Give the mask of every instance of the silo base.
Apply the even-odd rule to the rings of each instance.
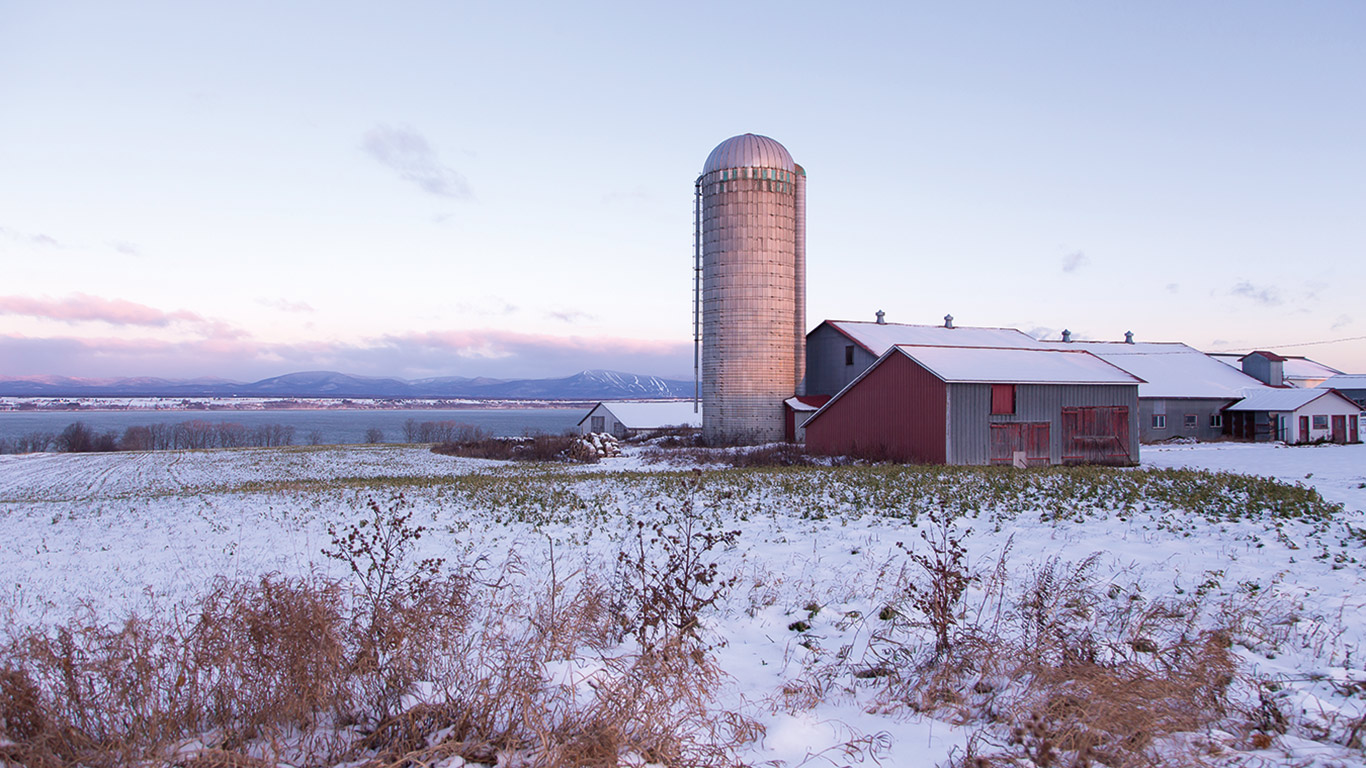
[[[781,396],[759,398],[747,397],[740,401],[732,400],[724,403],[710,402],[705,404],[702,435],[705,442],[711,446],[732,445],[751,445],[783,441],[785,437],[785,423]]]

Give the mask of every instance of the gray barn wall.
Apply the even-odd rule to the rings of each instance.
[[[876,357],[841,333],[828,325],[822,325],[807,336],[806,349],[806,381],[804,395],[835,395],[876,361]],[[845,350],[848,345],[854,345],[854,365],[845,365]]]
[[[1142,398],[1139,402],[1139,433],[1141,441],[1147,443],[1157,442],[1176,437],[1188,437],[1203,441],[1223,439],[1222,427],[1210,428],[1210,416],[1221,412],[1222,407],[1237,401],[1233,399],[1177,398]],[[1152,416],[1165,411],[1167,425],[1165,429],[1153,429]],[[1192,429],[1185,428],[1185,416],[1194,414],[1197,418],[1197,426]]]
[[[1130,416],[1130,454],[1136,462],[1139,456],[1138,402],[1136,385],[1016,385],[1016,413],[1011,415],[991,415],[991,384],[948,384],[949,405],[948,464],[987,465],[989,461],[991,423],[1025,422],[1048,422],[1050,426],[1050,464],[1059,464],[1062,460],[1061,440],[1063,407],[1107,406],[1128,406]]]

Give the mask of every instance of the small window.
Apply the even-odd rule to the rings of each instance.
[[[1328,428],[1328,415],[1314,415],[1312,418],[1312,428],[1318,430]]]
[[[1184,426],[1188,429],[1194,429],[1198,427],[1198,415],[1194,414],[1186,414],[1184,417]]]
[[[1212,428],[1222,428],[1223,424],[1222,413],[1211,413],[1209,420],[1209,426]]]
[[[854,351],[855,347],[852,345],[847,345],[845,348],[845,366],[851,366],[854,362]]]
[[[593,416],[591,419],[591,431],[595,433],[600,433],[604,431],[605,427],[605,416]]]
[[[992,392],[991,415],[1007,415],[1016,413],[1016,389],[1014,384],[992,384]]]
[[[1152,417],[1152,429],[1165,429],[1167,425],[1166,422],[1166,414],[1154,414]]]

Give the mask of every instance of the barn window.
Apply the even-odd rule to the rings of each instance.
[[[1194,429],[1198,427],[1198,416],[1195,414],[1186,414],[1184,417],[1184,426],[1188,429]]]
[[[1152,429],[1165,429],[1167,425],[1166,422],[1166,414],[1154,414],[1152,417]]]
[[[992,384],[992,395],[991,414],[996,415],[1007,415],[1016,413],[1016,396],[1015,385],[1009,384]]]
[[[605,427],[605,416],[593,416],[591,419],[591,431],[595,433],[600,433],[604,431]]]
[[[1209,420],[1209,426],[1212,428],[1222,428],[1222,413],[1211,413]]]
[[[1318,430],[1328,428],[1328,415],[1313,415],[1312,428]]]
[[[852,345],[847,345],[845,348],[845,365],[853,365],[854,361],[854,350],[856,348]]]

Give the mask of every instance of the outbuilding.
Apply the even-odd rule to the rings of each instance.
[[[1365,410],[1366,408],[1366,374],[1338,374],[1324,381],[1319,387],[1327,389],[1335,389],[1354,401]]]
[[[1268,389],[1251,393],[1245,398],[1226,408],[1226,434],[1233,439],[1256,442],[1280,441],[1290,443],[1332,442],[1337,443],[1360,443],[1361,406],[1337,390],[1320,388],[1308,389]]]
[[[1048,342],[1053,347],[1085,350],[1143,380],[1138,389],[1139,405],[1139,440],[1148,443],[1177,438],[1215,440],[1224,438],[1224,409],[1250,393],[1269,388],[1263,382],[1202,352],[1179,342],[1137,342],[1130,341],[1076,341]]]
[[[791,443],[803,443],[805,438],[805,425],[818,409],[832,398],[828,395],[816,395],[812,396],[795,396],[784,401],[785,433],[785,441]]]
[[[1257,378],[1270,386],[1312,388],[1320,386],[1328,379],[1343,372],[1303,356],[1285,356],[1261,350],[1246,354],[1216,353],[1209,355],[1227,365]]]
[[[682,401],[608,402],[604,401],[595,405],[577,424],[580,433],[609,433],[621,439],[642,433],[673,427],[696,430],[701,428],[701,409],[695,410],[693,401]]]
[[[1139,458],[1137,389],[1142,380],[1082,350],[902,345],[893,345],[852,382],[831,399],[806,424],[806,446],[813,453],[868,457],[915,463],[966,465],[1006,464],[1018,466],[1087,463],[1133,465]]]

